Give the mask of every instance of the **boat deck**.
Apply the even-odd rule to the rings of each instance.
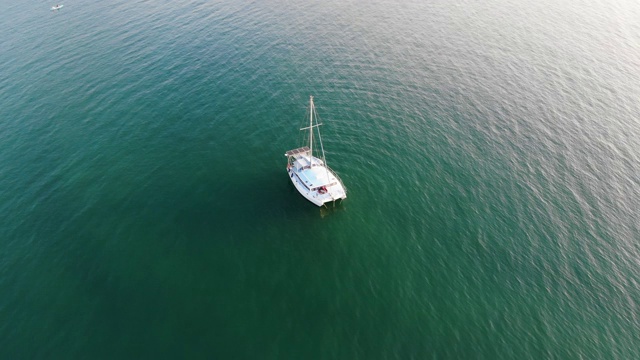
[[[330,168],[315,163],[313,167],[306,166],[297,168],[292,167],[288,169],[292,182],[301,194],[310,201],[319,207],[328,202],[344,199],[346,198],[346,191],[341,182]]]

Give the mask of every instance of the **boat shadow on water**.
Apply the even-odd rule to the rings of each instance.
[[[347,210],[345,209],[345,205],[343,202],[347,200],[339,200],[334,203],[328,203],[323,206],[319,208],[319,211],[321,218],[324,218],[332,215]]]

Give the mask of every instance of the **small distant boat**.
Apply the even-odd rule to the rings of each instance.
[[[60,4],[61,5],[56,5],[51,8],[51,11],[53,11],[61,9],[64,5]]]
[[[314,114],[317,120],[317,118],[312,95],[310,98],[309,122],[309,126],[299,130],[309,130],[309,145],[287,151],[285,155],[288,159],[287,170],[292,182],[301,195],[311,202],[318,206],[322,206],[326,203],[338,200],[344,200],[346,197],[346,190],[342,182],[335,172],[328,167],[325,156],[319,129],[320,124],[314,124]],[[314,157],[313,152],[314,128],[318,128],[317,132],[322,158]]]

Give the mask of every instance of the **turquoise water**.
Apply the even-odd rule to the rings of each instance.
[[[417,359],[640,359],[640,221],[640,4],[634,1],[596,2],[543,1],[431,2],[274,1],[72,2],[56,13],[49,10],[53,3],[6,4],[0,33],[0,359],[50,358]],[[297,146],[309,95],[315,95],[328,161],[349,189],[349,198],[340,206],[320,210],[297,193],[287,178],[285,151]]]

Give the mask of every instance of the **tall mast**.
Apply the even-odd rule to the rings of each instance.
[[[313,147],[313,106],[314,108],[313,100],[313,96],[310,96],[310,125],[309,129],[310,131],[309,140],[310,138],[309,162],[310,167],[312,167]]]

